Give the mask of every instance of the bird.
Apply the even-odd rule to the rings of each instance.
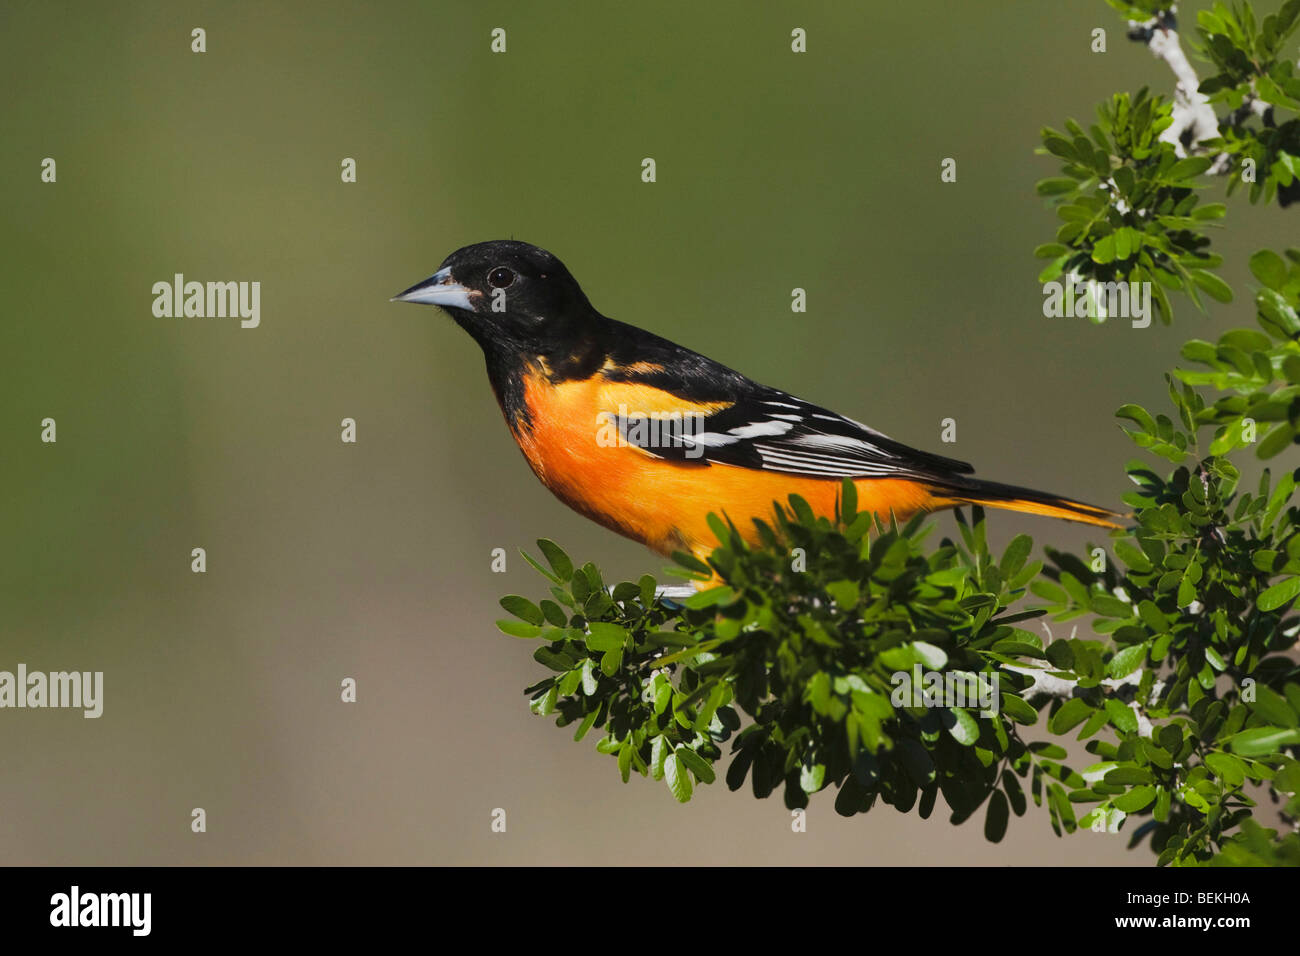
[[[753,519],[771,521],[775,503],[799,494],[818,515],[834,516],[845,478],[853,482],[860,510],[901,521],[920,513],[976,505],[1052,517],[1113,529],[1121,514],[1047,492],[974,478],[971,464],[908,446],[860,422],[750,378],[714,360],[643,329],[604,316],[590,302],[576,279],[554,254],[513,238],[469,244],[449,255],[433,275],[390,300],[439,306],[481,346],[489,381],[513,438],[539,481],[572,510],[664,556],[684,551],[705,560],[718,543],[707,521],[710,511],[724,515],[751,546],[760,540]]]

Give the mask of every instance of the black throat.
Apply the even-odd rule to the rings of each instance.
[[[521,342],[492,332],[473,322],[473,317],[463,322],[458,315],[457,320],[474,338],[483,351],[489,381],[511,429],[517,432],[531,429],[532,420],[525,398],[525,383],[530,379],[544,379],[552,385],[589,378],[600,370],[609,356],[610,343],[604,329],[593,324],[574,336],[555,336],[546,341]]]

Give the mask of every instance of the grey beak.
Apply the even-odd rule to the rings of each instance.
[[[472,290],[455,282],[448,267],[440,270],[429,278],[411,287],[389,300],[434,305],[472,311],[471,296],[475,294]]]

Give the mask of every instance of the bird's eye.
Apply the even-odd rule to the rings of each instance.
[[[511,285],[515,278],[515,273],[507,267],[495,267],[488,273],[488,281],[491,286],[495,288],[505,288]]]

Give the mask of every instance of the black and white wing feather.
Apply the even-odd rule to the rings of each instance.
[[[826,479],[908,477],[923,479],[952,478],[974,472],[971,464],[911,448],[863,424],[769,386],[762,385],[713,360],[650,333],[609,319],[612,336],[611,355],[615,367],[605,373],[610,380],[650,385],[682,399],[684,407],[715,406],[717,410],[701,416],[684,415],[680,422],[660,422],[648,430],[642,422],[641,433],[655,440],[635,441],[634,429],[620,426],[630,444],[637,444],[651,454],[668,459],[724,464]]]
[[[973,467],[967,463],[911,448],[865,425],[793,396],[773,390],[760,397],[747,398],[710,414],[657,423],[657,428],[641,427],[639,434],[633,421],[619,426],[628,441],[661,458],[732,465],[816,478],[906,478],[931,479],[972,473]],[[653,441],[637,441],[638,434],[655,436]]]

